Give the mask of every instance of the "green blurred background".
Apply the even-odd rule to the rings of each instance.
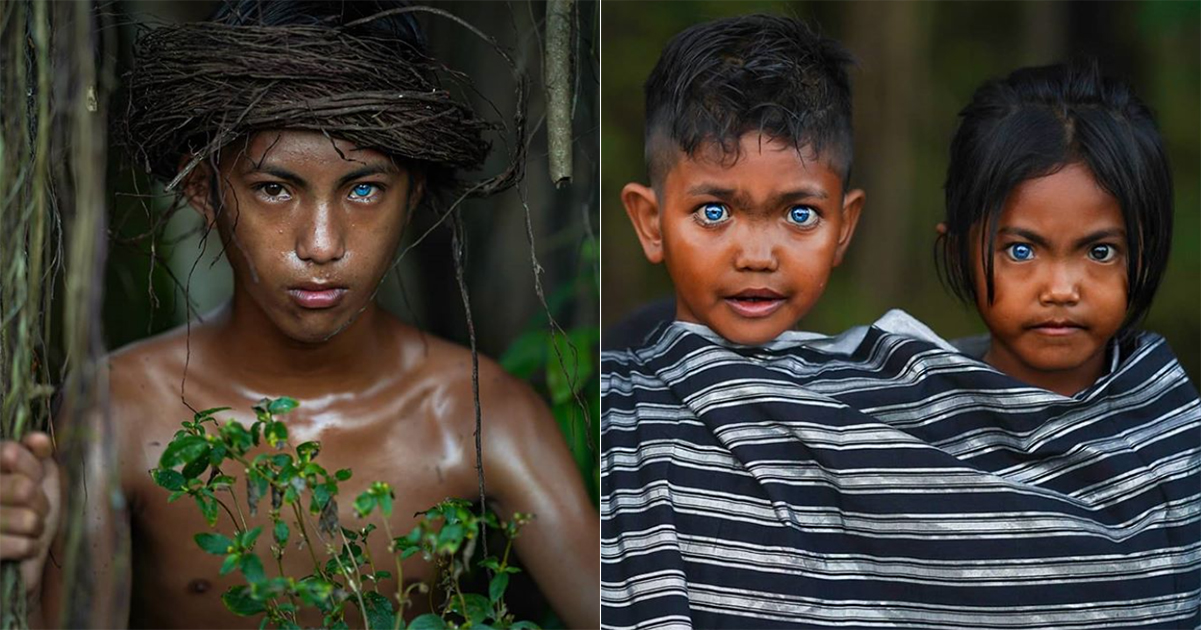
[[[846,261],[834,273],[824,296],[799,327],[829,334],[874,320],[891,307],[904,308],[947,338],[986,332],[975,311],[954,300],[940,285],[933,261],[934,227],[943,214],[943,187],[949,143],[960,111],[980,83],[1022,66],[1047,64],[1087,55],[1098,58],[1106,72],[1125,79],[1156,113],[1174,174],[1176,219],[1169,268],[1144,327],[1166,336],[1195,384],[1201,374],[1201,226],[1198,213],[1201,146],[1201,2],[685,2],[606,1],[602,11],[602,327],[609,327],[640,305],[673,292],[664,268],[647,264],[620,202],[620,188],[629,181],[646,182],[642,159],[643,111],[642,85],[668,38],[689,25],[723,16],[767,12],[797,16],[842,42],[858,60],[852,74],[854,94],[855,162],[852,185],[868,192],[864,213]]]

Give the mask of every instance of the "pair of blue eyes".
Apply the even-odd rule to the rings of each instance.
[[[715,224],[723,222],[729,218],[729,209],[723,204],[710,203],[704,205],[698,210],[702,223],[709,224]],[[787,219],[800,226],[809,226],[816,222],[817,212],[809,206],[794,206],[788,210]]]
[[[1035,254],[1034,249],[1031,245],[1023,243],[1014,243],[1006,247],[1005,250],[1009,257],[1014,260],[1020,262],[1027,261],[1033,259]],[[1117,251],[1113,246],[1106,244],[1100,244],[1090,247],[1088,254],[1089,258],[1098,262],[1106,262],[1113,259],[1116,255]]]

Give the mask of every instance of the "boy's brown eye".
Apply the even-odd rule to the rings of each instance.
[[[276,183],[264,183],[259,188],[263,193],[269,197],[279,197],[285,193],[284,187],[280,184]]]

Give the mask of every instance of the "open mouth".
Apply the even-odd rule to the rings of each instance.
[[[343,299],[347,292],[347,288],[324,285],[307,284],[288,288],[288,294],[297,305],[305,309],[326,309],[336,307]]]
[[[785,296],[769,289],[749,289],[725,298],[725,302],[739,315],[750,318],[759,318],[769,316],[785,303]]]

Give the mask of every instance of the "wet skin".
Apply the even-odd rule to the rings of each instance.
[[[129,621],[133,627],[245,627],[258,624],[226,611],[219,596],[240,579],[217,575],[223,558],[201,552],[191,536],[210,529],[192,501],[167,502],[167,493],[148,476],[181,421],[192,415],[180,398],[180,380],[187,373],[184,397],[191,408],[233,407],[218,417],[234,417],[247,426],[254,420],[249,407],[263,397],[293,396],[301,406],[285,417],[293,445],[316,439],[323,445],[318,461],[328,470],[352,468],[355,477],[341,484],[339,516],[344,526],[364,526],[351,509],[353,498],[375,480],[388,481],[397,495],[390,527],[399,535],[414,526],[413,514],[449,497],[478,497],[474,444],[474,412],[469,351],[403,324],[374,304],[370,294],[392,259],[407,212],[420,185],[381,155],[338,141],[345,162],[324,135],[303,132],[261,133],[245,149],[247,157],[222,159],[228,212],[214,214],[198,184],[193,201],[220,229],[236,280],[232,301],[191,328],[190,337],[182,328],[116,352],[109,361],[112,413],[120,455],[120,480],[129,508],[132,569],[113,566],[105,548],[97,548],[97,579],[129,578]],[[525,384],[510,377],[495,363],[481,356],[480,384],[484,431],[483,454],[489,499],[503,517],[517,511],[537,514],[515,543],[515,550],[557,612],[573,627],[597,627],[598,519],[556,425],[542,401]],[[290,545],[283,558],[285,574],[304,577],[313,571],[308,552]],[[44,610],[56,609],[60,577],[53,564],[46,563]],[[404,582],[430,579],[431,568],[417,556],[403,563]],[[371,553],[377,564],[390,563],[382,528],[371,536]],[[112,517],[98,500],[83,507],[100,528]],[[424,596],[416,596],[408,618],[430,609]],[[270,529],[265,509],[246,522]],[[320,627],[319,615],[301,619],[301,626]],[[232,531],[228,517],[222,513],[218,531]],[[381,592],[396,592],[395,581],[384,581]],[[102,471],[97,471],[90,487],[101,487]],[[123,602],[116,601],[116,618],[124,618]],[[361,623],[348,605],[349,624]],[[260,543],[260,556],[271,559],[265,545]]]
[[[1087,167],[1076,162],[1053,174],[1023,182],[1012,191],[1000,216],[993,257],[995,301],[988,303],[982,260],[975,245],[977,307],[991,333],[991,344],[984,361],[1019,380],[1069,397],[1091,385],[1104,373],[1107,345],[1120,328],[1127,309],[1127,242],[1122,212],[1117,200],[1098,185]],[[978,228],[973,236],[973,243],[980,243]]]
[[[839,173],[817,155],[756,133],[742,135],[739,156],[725,155],[714,145],[703,147],[693,158],[681,153],[655,190],[639,184],[628,184],[623,190],[623,201],[649,261],[665,263],[675,288],[678,320],[703,324],[729,340],[747,345],[765,344],[793,327],[814,305],[826,286],[831,269],[840,264],[853,234],[865,196],[861,190],[844,191]]]

